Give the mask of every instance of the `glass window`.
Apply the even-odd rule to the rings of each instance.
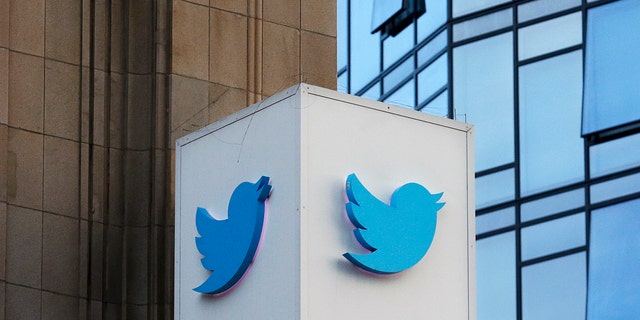
[[[585,200],[585,189],[579,189],[557,194],[544,198],[522,204],[521,209],[521,221],[525,222],[528,221],[540,218],[553,214],[584,206]]]
[[[590,191],[590,199],[592,203],[596,203],[607,200],[631,194],[636,192],[640,192],[640,173],[638,173],[613,180],[604,182],[591,186]]]
[[[624,124],[640,119],[640,58],[640,13],[640,7],[636,0],[622,0],[590,9],[588,13],[586,43],[585,66],[584,108],[582,133],[587,134]]]
[[[557,12],[571,8],[576,7],[581,5],[581,0],[538,0],[536,1],[528,2],[518,6],[518,22],[520,23],[524,22]]]
[[[412,80],[405,84],[391,95],[384,100],[385,102],[399,106],[408,108],[413,109],[415,108],[415,82]]]
[[[447,18],[447,1],[439,0],[426,0],[426,12],[419,18],[417,22],[418,34],[418,43],[425,39],[432,33],[445,23]]]
[[[402,31],[394,37],[387,37],[383,44],[384,54],[383,52],[384,62],[384,69],[388,68],[391,65],[404,55],[414,47],[414,33],[415,29],[413,26],[409,26]]]
[[[337,45],[337,69],[339,70],[347,66],[347,62],[348,50],[347,46],[348,36],[348,15],[347,17],[348,12],[347,8],[348,0],[338,0],[337,5],[337,26],[338,30]]]
[[[430,97],[447,84],[448,69],[447,65],[448,61],[448,55],[445,53],[421,72],[418,75],[418,101],[421,102]]]
[[[381,86],[380,82],[377,82],[377,83],[364,93],[362,96],[363,97],[374,100],[378,100],[380,99],[381,91]]]
[[[512,9],[508,9],[486,15],[470,20],[459,23],[453,26],[453,40],[458,41],[477,36],[512,25]]]
[[[523,261],[582,246],[586,244],[586,240],[585,218],[584,213],[580,213],[565,217],[523,228],[521,232],[522,259]]]
[[[476,179],[476,208],[481,208],[507,201],[512,200],[516,194],[514,188],[515,182],[514,169],[508,169],[506,170],[477,178]]]
[[[443,117],[447,117],[448,113],[448,90],[444,90],[443,92],[420,109],[420,111],[434,115]]]
[[[584,176],[583,140],[580,135],[580,124],[582,77],[582,58],[581,51],[573,52],[524,66],[520,68],[520,145],[521,167],[521,191],[524,196],[582,180]]]
[[[457,17],[466,14],[474,12],[496,5],[511,1],[509,0],[453,0],[453,7],[452,9],[453,17]]]
[[[593,211],[591,217],[589,263],[589,286],[587,314],[589,319],[637,319],[640,315],[640,271],[640,218],[640,199],[635,200]]]
[[[376,29],[394,15],[403,9],[403,0],[373,0],[373,8],[371,22],[371,31]]]
[[[466,117],[467,121],[475,126],[475,165],[477,172],[514,161],[514,124],[513,104],[514,100],[513,85],[513,40],[512,33],[503,34],[455,48],[453,52],[453,86],[454,90],[453,105],[455,113]]]
[[[554,51],[582,43],[582,19],[581,12],[575,13],[532,25],[525,28],[519,29],[518,48],[519,59],[523,60]]]
[[[481,234],[487,232],[514,225],[515,223],[515,210],[513,206],[508,208],[480,215],[476,217],[476,234]]]
[[[345,72],[338,76],[337,83],[338,83],[337,86],[338,91],[345,92],[347,92],[348,86],[347,88],[347,84],[348,78],[347,79],[348,72]]]
[[[421,66],[428,61],[434,56],[445,48],[447,43],[447,31],[442,32],[423,47],[418,51],[417,58],[418,62],[418,66]]]
[[[516,286],[515,281],[516,275],[515,264],[515,232],[510,232],[477,241],[476,245],[477,299],[477,320],[509,320],[516,319]]]
[[[582,252],[576,254],[528,266],[522,269],[522,306],[523,320],[555,319],[572,320],[585,319],[586,283],[586,254]],[[606,317],[602,319],[610,319]]]
[[[596,177],[637,166],[640,166],[640,134],[636,134],[630,136],[600,144],[596,145],[590,147],[590,173],[592,177]]]
[[[384,79],[384,93],[388,92],[394,88],[397,85],[404,80],[413,73],[414,69],[414,60],[410,58],[406,60],[387,75]]]
[[[380,36],[378,33],[374,34],[370,34],[370,25],[373,1],[369,0],[351,0],[351,19],[350,23],[351,29],[350,39],[351,47],[350,51],[351,57],[350,73],[351,75],[351,93],[359,92],[358,91],[380,73]]]

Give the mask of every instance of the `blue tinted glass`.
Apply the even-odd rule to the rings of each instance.
[[[397,85],[404,80],[414,72],[414,66],[413,59],[406,59],[402,64],[397,67],[387,75],[384,79],[384,89],[385,93],[390,91]]]
[[[384,51],[383,55],[384,59],[384,69],[388,68],[392,64],[395,62],[413,48],[414,44],[414,33],[415,29],[413,26],[409,26],[402,31],[394,37],[389,37],[384,41],[383,46]]]
[[[586,254],[582,252],[576,254],[528,266],[522,269],[522,306],[523,320],[557,319],[570,320],[574,319],[585,320],[586,294]],[[599,319],[611,319],[605,317]]]
[[[371,31],[374,30],[385,22],[395,14],[403,8],[403,0],[373,0],[373,7],[371,19]]]
[[[363,94],[362,93],[362,97],[363,97],[374,100],[379,100],[380,98],[380,94],[381,86],[380,82],[378,82]]]
[[[499,235],[477,241],[476,245],[477,299],[477,320],[509,320],[516,319],[516,300],[515,267],[516,263],[515,258],[515,236],[514,232],[510,232]]]
[[[518,22],[524,22],[547,15],[553,13],[564,10],[581,5],[581,0],[538,0],[536,1],[528,2],[518,6]]]
[[[426,0],[426,11],[418,20],[418,42],[420,42],[430,35],[432,33],[446,22],[447,16],[447,1],[439,0]]]
[[[464,119],[475,126],[475,160],[476,170],[480,171],[504,164],[513,162],[514,156],[514,124],[513,105],[514,101],[513,84],[513,40],[512,33],[506,33],[459,47],[453,49],[453,81],[454,91],[453,104],[457,119]]]
[[[544,198],[522,204],[521,209],[521,221],[525,222],[568,210],[584,206],[585,200],[585,192],[583,188],[562,193],[557,194]]]
[[[448,90],[444,90],[443,92],[439,94],[436,98],[432,100],[421,109],[420,111],[438,116],[447,117],[448,113]]]
[[[439,52],[446,47],[447,41],[447,31],[442,32],[423,47],[418,51],[417,58],[418,62],[418,66],[421,66],[428,61]]]
[[[622,0],[590,9],[588,13],[585,64],[584,110],[582,133],[586,134],[601,130],[640,119],[640,53],[640,7],[636,0]]]
[[[630,136],[600,144],[590,147],[590,173],[592,177],[596,177],[637,166],[640,166],[640,134],[636,134]]]
[[[453,7],[452,11],[453,13],[453,17],[456,17],[483,9],[496,5],[511,1],[509,0],[453,0]]]
[[[518,55],[520,60],[523,60],[582,43],[582,16],[580,12],[574,13],[519,29],[518,48]]]
[[[512,206],[508,208],[480,215],[476,217],[476,234],[480,234],[501,228],[510,226],[515,224],[515,210]]]
[[[374,34],[370,34],[370,24],[373,2],[370,0],[351,0],[351,32],[350,37],[351,49],[351,63],[350,67],[351,81],[351,92],[355,93],[372,80],[376,76],[380,73],[380,36],[378,33]]]
[[[338,71],[347,65],[347,55],[348,57],[347,46],[348,37],[347,30],[348,12],[347,8],[348,0],[338,0],[337,3],[337,66]]]
[[[580,133],[581,96],[582,88],[582,55],[580,51],[570,53],[524,66],[520,68],[520,125],[521,187],[523,196],[582,180],[584,176],[584,145]]]
[[[448,55],[444,54],[439,58],[418,74],[418,101],[423,101],[430,97],[444,86],[446,85],[448,72],[447,71]]]
[[[347,83],[348,77],[347,79],[348,72],[345,72],[339,76],[337,80],[338,84],[337,85],[337,90],[341,92],[347,92],[348,86],[347,88]]]
[[[591,217],[591,228],[589,260],[589,276],[588,319],[640,319],[640,247],[640,200],[634,200],[616,205],[593,211]]]
[[[512,24],[512,9],[508,9],[479,17],[472,20],[468,20],[457,24],[453,26],[453,41],[458,41],[477,36],[509,26]]]
[[[592,203],[596,203],[610,199],[620,197],[640,191],[640,173],[631,175],[613,180],[604,182],[591,186],[590,191],[591,193],[590,198]]]
[[[523,261],[558,252],[586,245],[586,233],[584,212],[566,217],[530,226],[522,229],[521,237],[522,257]]]
[[[413,109],[415,106],[415,82],[412,80],[405,84],[399,89],[390,96],[384,100],[385,102],[399,106]]]
[[[476,208],[481,208],[513,199],[515,194],[514,187],[515,183],[514,182],[515,178],[513,169],[508,169],[506,170],[477,178],[476,179]]]

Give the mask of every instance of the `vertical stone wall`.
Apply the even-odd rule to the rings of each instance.
[[[291,0],[286,1],[234,0],[0,0],[0,319],[169,319],[173,317],[173,148],[176,139],[300,81],[335,88],[335,1]]]

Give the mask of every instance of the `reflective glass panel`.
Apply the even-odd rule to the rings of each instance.
[[[638,199],[593,211],[591,217],[589,267],[589,290],[587,314],[589,320],[610,319],[637,319],[640,315],[640,243],[640,199]]]
[[[347,34],[348,28],[348,18],[347,14],[348,12],[347,8],[348,0],[337,0],[337,26],[338,30],[337,45],[337,69],[339,70],[347,65],[347,59],[348,53],[347,49],[348,33]]]
[[[536,1],[528,2],[518,6],[518,22],[522,23],[527,21],[547,15],[553,13],[571,8],[581,5],[581,0],[538,0]]]
[[[384,101],[391,104],[412,109],[415,108],[415,82],[412,80],[405,84],[399,89],[390,96],[385,99]]]
[[[437,91],[441,89],[447,83],[448,67],[447,69],[448,55],[445,54],[433,62],[426,68],[418,74],[418,101],[423,101],[433,95]]]
[[[453,26],[453,40],[458,41],[477,36],[512,25],[512,9],[508,9],[486,15],[470,20],[459,23]]]
[[[556,319],[571,320],[585,320],[586,282],[586,254],[582,252],[576,254],[528,266],[522,269],[522,311],[524,320]],[[609,319],[605,317],[600,319]]]
[[[636,134],[590,147],[590,173],[592,177],[596,177],[637,166],[640,166],[640,134]]]
[[[475,165],[477,172],[514,161],[514,126],[513,103],[514,99],[513,86],[513,43],[512,32],[500,35],[454,48],[453,55],[453,85],[454,89],[453,106],[457,118],[467,121],[475,126]]]
[[[586,134],[613,127],[640,119],[640,58],[640,13],[640,7],[637,0],[623,0],[592,8],[588,11],[585,62],[584,112],[582,133]]]
[[[447,31],[441,33],[419,50],[417,55],[418,61],[418,66],[421,66],[432,58],[432,57],[445,48],[447,39]]]
[[[426,0],[426,12],[419,18],[417,23],[418,33],[418,43],[425,39],[432,33],[445,23],[447,18],[447,1],[439,0]]]
[[[573,52],[524,66],[520,68],[520,144],[521,166],[521,191],[524,196],[582,180],[584,176],[583,140],[580,135],[580,123],[582,80],[582,51]]]
[[[338,83],[337,86],[338,91],[345,92],[347,92],[348,86],[347,88],[347,83],[348,77],[347,79],[348,72],[345,72],[339,76],[337,80]]]
[[[422,108],[420,111],[431,114],[444,117],[448,116],[448,90],[444,90],[444,91]]]
[[[371,30],[375,29],[381,25],[398,12],[403,9],[403,0],[373,0],[373,7],[371,19]]]
[[[523,261],[582,246],[586,245],[586,234],[584,213],[580,213],[565,217],[553,220],[527,227],[522,229],[521,234],[522,259]]]
[[[377,82],[377,83],[364,93],[362,96],[363,97],[374,100],[379,100],[380,96],[381,89],[381,85],[380,82]]]
[[[581,11],[576,13],[535,24],[519,30],[518,46],[519,50],[518,54],[520,60],[528,59],[533,57],[582,43],[582,20]]]
[[[490,7],[496,5],[511,1],[509,0],[453,0],[453,6],[452,11],[453,17],[457,17],[466,14],[470,13]]]
[[[516,263],[515,258],[515,232],[510,232],[476,241],[477,302],[477,320],[511,320],[516,318],[516,300],[515,267]]]
[[[508,208],[504,209],[480,215],[476,217],[476,234],[481,234],[487,232],[514,225],[515,223],[515,210],[512,206]]]
[[[414,47],[414,33],[415,29],[413,26],[409,26],[394,37],[390,37],[386,38],[383,44],[384,51],[383,55],[384,59],[384,67],[385,69],[395,62],[404,55],[410,50]]]
[[[350,67],[351,79],[351,93],[359,92],[358,91],[380,73],[380,37],[379,33],[373,34],[370,33],[370,25],[373,2],[370,0],[351,0],[351,32],[350,36],[351,48],[351,63]]]
[[[640,173],[638,173],[613,180],[604,182],[591,186],[590,191],[591,192],[590,197],[592,203],[596,203],[610,199],[620,197],[637,192],[640,192]]]
[[[583,188],[579,189],[557,194],[544,198],[522,204],[521,209],[521,221],[525,222],[528,221],[540,218],[553,214],[584,206],[585,200],[585,192]]]
[[[514,184],[515,177],[513,169],[508,169],[506,170],[477,178],[476,179],[476,208],[481,208],[496,204],[513,199],[515,195]]]
[[[411,58],[406,60],[387,75],[384,79],[384,93],[388,92],[394,88],[397,85],[404,80],[413,73],[414,69],[414,62]]]

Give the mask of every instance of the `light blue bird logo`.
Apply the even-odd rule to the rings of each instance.
[[[265,217],[265,202],[271,192],[270,177],[262,176],[256,183],[244,182],[236,187],[229,201],[227,220],[218,220],[211,216],[206,209],[198,207],[196,211],[196,227],[200,237],[195,238],[196,246],[199,252],[204,256],[201,261],[203,267],[212,272],[205,282],[192,290],[206,294],[221,294],[233,287],[243,276],[254,259],[262,233]]]
[[[358,242],[372,253],[362,254],[345,253],[343,256],[359,268],[377,274],[391,274],[403,271],[415,265],[425,256],[431,245],[436,231],[437,213],[446,203],[438,203],[444,193],[432,194],[422,185],[415,183],[409,183],[405,184],[394,191],[389,205],[379,200],[368,191],[359,180],[355,174],[350,174],[346,181],[346,193],[349,201],[346,205],[347,214],[349,219],[356,228],[353,232]]]

